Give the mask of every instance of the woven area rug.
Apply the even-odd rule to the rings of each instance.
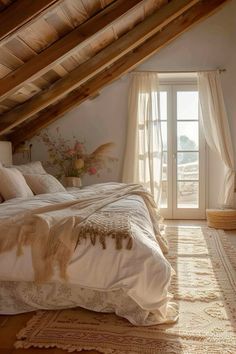
[[[79,351],[83,349],[89,350],[94,349],[107,354],[168,354],[172,353],[197,354],[236,354],[236,278],[235,274],[236,262],[236,252],[229,243],[223,231],[216,231],[211,229],[198,227],[167,227],[167,233],[170,245],[170,251],[168,257],[177,274],[173,277],[171,291],[174,295],[175,300],[178,304],[180,313],[179,321],[173,325],[162,325],[147,327],[135,327],[126,320],[111,314],[102,314],[80,309],[53,311],[44,311],[38,312],[18,335],[17,348],[42,347],[56,347],[70,351]]]

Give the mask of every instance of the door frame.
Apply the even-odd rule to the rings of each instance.
[[[180,79],[174,81],[160,82],[160,91],[167,91],[167,133],[168,149],[167,154],[168,158],[167,171],[167,198],[168,208],[161,208],[161,214],[167,219],[205,219],[206,215],[207,191],[208,191],[207,180],[207,171],[206,167],[207,157],[207,150],[202,128],[199,118],[199,204],[199,208],[177,208],[177,91],[197,91],[197,82],[192,80],[185,82]]]

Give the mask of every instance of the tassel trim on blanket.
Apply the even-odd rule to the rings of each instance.
[[[12,217],[1,220],[0,225],[0,253],[12,250],[16,247],[16,256],[22,256],[24,246],[31,246],[32,262],[35,275],[35,281],[40,282],[44,282],[50,280],[54,274],[57,268],[62,279],[67,280],[67,268],[73,254],[81,239],[87,238],[91,231],[90,241],[93,245],[98,238],[104,250],[106,247],[106,237],[113,237],[115,241],[115,245],[118,250],[123,249],[131,249],[133,243],[132,232],[128,233],[130,230],[129,212],[120,213],[112,212],[107,219],[108,224],[104,226],[101,221],[105,221],[105,214],[102,210],[105,206],[132,195],[141,196],[148,210],[156,240],[164,253],[168,252],[168,243],[166,238],[160,227],[160,215],[152,196],[141,185],[135,184],[118,184],[109,188],[97,186],[96,191],[78,199],[49,205],[26,211],[20,212]],[[101,230],[103,234],[98,235]]]
[[[103,249],[106,249],[106,238],[109,237],[114,239],[117,251],[123,249],[121,248],[131,249],[133,243],[131,235],[130,218],[127,213],[115,212],[97,212],[89,217],[80,225],[78,239],[78,245],[81,238],[85,239],[90,238],[92,245],[96,245],[96,240],[98,239]],[[125,247],[123,245],[123,240],[127,240]]]

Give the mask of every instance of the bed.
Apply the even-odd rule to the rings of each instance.
[[[42,309],[56,309],[80,306],[94,311],[113,312],[127,319],[135,325],[150,325],[176,321],[177,313],[168,290],[173,270],[162,252],[167,250],[167,245],[157,217],[155,206],[149,194],[140,185],[129,185],[118,183],[107,183],[93,185],[80,189],[72,188],[59,192],[41,194],[25,198],[12,198],[0,204],[0,314],[14,314]]]

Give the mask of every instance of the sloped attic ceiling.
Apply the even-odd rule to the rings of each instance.
[[[45,0],[35,1],[27,0],[0,0],[0,136],[12,141],[14,146],[30,138],[47,126],[73,107],[81,103],[106,85],[132,69],[194,24],[207,17],[223,5],[228,0]]]

